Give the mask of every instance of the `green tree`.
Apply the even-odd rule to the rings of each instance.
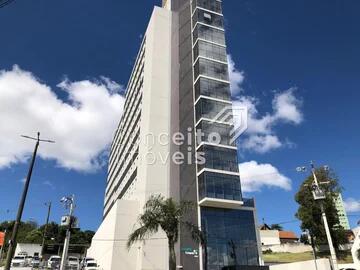
[[[300,237],[300,242],[307,245],[311,243],[309,243],[309,239],[308,235],[304,234],[303,233]]]
[[[42,243],[43,234],[42,233],[39,229],[35,229],[35,230],[29,232],[26,236],[24,240],[25,243],[31,243],[38,244]]]
[[[283,227],[279,224],[273,224],[270,226],[271,230],[274,230],[283,231]]]
[[[21,222],[17,240],[18,243],[32,243],[41,244],[45,228],[45,225],[43,225],[38,228],[36,222]],[[48,224],[45,237],[45,244],[58,243],[63,243],[65,238],[66,228],[59,226],[56,222],[52,222]],[[71,242],[73,244],[90,244],[93,236],[95,233],[89,230],[83,231],[77,230],[72,233]],[[14,225],[14,221],[6,221],[0,224],[0,231],[4,231],[7,230],[6,238],[6,242],[10,239]]]
[[[193,204],[189,202],[176,203],[172,198],[166,199],[162,196],[158,195],[159,196],[151,196],[144,206],[144,212],[139,217],[138,224],[138,228],[130,234],[127,244],[128,250],[136,241],[144,241],[161,229],[165,232],[168,240],[169,256],[169,270],[176,270],[176,263],[175,244],[178,242],[179,230],[181,224],[186,224],[188,229],[194,231],[198,230],[195,226],[191,226],[184,221],[184,217],[188,211],[193,208]],[[192,232],[195,238],[196,233]]]
[[[326,213],[335,249],[338,249],[339,245],[347,242],[345,232],[343,228],[339,226],[339,219],[335,205],[335,199],[338,193],[341,192],[341,188],[339,184],[339,181],[334,172],[321,169],[317,169],[316,173],[319,183],[323,183],[321,187],[326,193],[326,199],[321,202],[314,200],[312,193],[312,184],[314,180],[312,175],[306,178],[295,197],[296,201],[299,205],[299,207],[296,216],[301,222],[301,229],[309,231],[314,246],[318,246],[327,242],[325,230],[322,220],[321,211],[321,204],[323,204],[325,212]]]
[[[73,243],[86,245],[90,244],[93,237],[95,233],[95,232],[87,230],[88,231],[74,231],[71,236],[70,243]]]
[[[28,234],[33,231],[37,229],[37,225],[36,223],[32,221],[27,221],[29,222],[21,222],[19,228],[17,239],[17,242],[24,243],[28,243],[27,238]],[[7,242],[10,238],[11,237],[15,221],[6,221],[0,224],[0,231],[4,231],[6,229],[7,231],[6,238]]]

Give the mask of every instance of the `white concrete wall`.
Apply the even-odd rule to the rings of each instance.
[[[357,253],[359,249],[360,251],[360,230],[355,231],[357,232],[352,249],[353,250],[351,250],[355,266],[356,265],[359,269],[360,267],[360,260],[358,258]]]
[[[118,200],[103,222],[93,239],[91,247],[88,252],[88,257],[95,257],[103,270],[168,270],[168,245],[166,235],[161,231],[144,242],[136,243],[129,252],[126,248],[126,242],[130,234],[135,228],[134,226],[137,222],[137,218],[142,211],[144,204],[151,195],[160,194],[166,197],[172,196],[176,197],[176,183],[172,183],[170,191],[170,181],[179,181],[176,173],[171,165],[171,153],[177,150],[171,147],[171,133],[177,130],[178,124],[173,122],[178,121],[171,112],[173,108],[172,104],[176,101],[178,89],[173,87],[178,82],[174,73],[178,74],[177,67],[171,68],[178,53],[170,44],[176,40],[173,25],[173,13],[166,9],[155,7],[146,32],[143,96],[141,109],[139,159],[137,170],[137,179],[133,191],[134,195],[127,200]],[[146,144],[149,133],[155,137],[155,144]],[[168,135],[169,143],[159,144],[159,138]],[[151,162],[153,157],[148,154],[155,154],[156,161]]]
[[[310,252],[312,251],[312,247],[309,245],[305,245],[301,243],[287,243],[289,244],[285,244],[266,246],[262,246],[262,249],[263,251],[270,250],[273,252],[284,253],[286,252],[291,253],[299,253]]]
[[[338,267],[339,265],[339,269],[353,269],[360,270],[360,267],[354,264],[339,264]]]
[[[40,255],[41,251],[42,248],[40,244],[32,244],[18,243],[16,247],[15,253],[16,255],[20,253],[21,252],[25,252],[30,256],[34,256],[35,253],[39,253],[37,254]]]
[[[270,266],[270,270],[316,270],[315,263],[313,260],[311,261],[307,261],[295,263],[287,264],[282,264]],[[317,260],[317,262],[318,270],[329,270],[331,269],[330,262],[328,259],[319,259],[321,260]]]
[[[140,144],[139,153],[140,165],[138,169],[138,176],[139,190],[142,191],[140,203],[141,208],[151,195],[160,194],[166,197],[170,197],[170,179],[172,178],[171,165],[171,153],[172,115],[171,111],[172,89],[172,74],[171,70],[172,58],[172,12],[166,9],[155,7],[146,32],[146,42],[144,76],[144,83],[142,113],[140,132]],[[159,232],[148,240],[142,247],[140,263],[142,270],[149,269],[167,269],[168,265],[168,245],[166,236],[163,232]],[[155,142],[151,145],[143,143],[147,141],[146,137],[151,134],[155,139]]]
[[[138,258],[139,246],[135,245],[128,251],[126,247],[126,243],[129,235],[132,232],[133,226],[136,223],[140,207],[139,203],[135,201],[118,200],[113,207],[105,219],[96,233],[92,241],[91,248],[87,251],[87,256],[96,259],[98,263],[103,270],[126,269],[132,269],[137,270],[136,265]]]
[[[261,242],[263,246],[279,245],[281,244],[280,240],[279,231],[275,230],[260,230],[260,236]]]

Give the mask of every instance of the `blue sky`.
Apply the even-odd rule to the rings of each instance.
[[[7,102],[11,97],[2,94],[16,91],[16,87],[32,90],[26,94],[37,98],[34,106],[25,111],[21,108],[23,100],[0,107],[1,136],[0,163],[0,220],[14,218],[18,200],[22,190],[22,179],[26,176],[27,168],[26,157],[33,147],[32,142],[25,142],[18,136],[19,132],[36,134],[38,124],[42,127],[48,127],[34,112],[42,106],[54,104],[64,114],[51,124],[52,130],[41,130],[45,136],[60,142],[62,146],[41,146],[42,156],[50,159],[38,159],[24,214],[24,220],[34,219],[41,223],[45,220],[46,209],[43,202],[53,201],[52,220],[59,221],[64,210],[58,201],[64,195],[75,193],[78,205],[76,210],[83,228],[96,229],[101,220],[106,177],[106,165],[103,158],[92,159],[99,155],[103,156],[104,147],[111,137],[114,121],[106,123],[107,116],[121,113],[119,106],[123,102],[120,97],[128,78],[153,6],[161,1],[104,1],[100,6],[98,1],[61,1],[51,2],[43,0],[34,2],[19,0],[0,10],[1,33],[0,68],[0,100]],[[308,164],[312,158],[318,165],[327,164],[337,172],[344,188],[343,198],[349,200],[350,218],[353,227],[360,218],[359,169],[360,130],[358,106],[360,81],[360,18],[358,14],[360,4],[357,0],[279,1],[227,1],[223,3],[226,22],[228,52],[235,65],[232,75],[239,88],[237,100],[241,97],[256,107],[256,112],[251,117],[257,124],[267,117],[274,119],[278,111],[274,105],[280,97],[288,98],[285,103],[297,112],[294,118],[276,118],[266,133],[250,132],[246,138],[253,136],[270,136],[279,140],[263,151],[256,147],[244,146],[239,150],[239,163],[256,166],[248,175],[266,175],[254,180],[260,183],[255,192],[245,192],[249,196],[256,196],[259,220],[263,218],[269,223],[293,222],[283,224],[286,228],[298,231],[298,222],[294,222],[294,216],[297,206],[293,199],[303,177],[295,171],[296,166]],[[88,108],[80,111],[81,116],[94,113],[100,118],[93,125],[82,119],[72,117],[79,114],[78,102],[86,102]],[[84,138],[95,139],[91,147],[80,148]],[[89,89],[93,89],[93,99],[81,95]],[[60,132],[62,123],[70,123],[65,132]],[[291,189],[283,184],[291,182]],[[102,100],[95,105],[94,100]],[[54,111],[41,111],[46,114]],[[93,128],[99,122],[98,129]]]

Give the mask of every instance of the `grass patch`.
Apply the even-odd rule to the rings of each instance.
[[[314,258],[312,252],[306,252],[304,253],[273,253],[263,254],[263,258],[266,264],[267,263],[291,263],[303,261],[313,260]],[[341,264],[348,264],[353,263],[352,257],[350,253],[348,252],[342,252],[340,257],[342,257],[337,261]],[[324,253],[320,253],[319,255],[318,253],[318,258],[327,258],[331,255]]]
[[[307,252],[303,253],[275,253],[265,254],[264,253],[263,258],[266,263],[290,263],[294,262],[305,261],[313,259],[313,256],[311,252]]]

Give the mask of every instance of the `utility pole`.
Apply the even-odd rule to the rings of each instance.
[[[75,205],[74,201],[75,197],[73,194],[71,197],[65,197],[61,199],[61,202],[65,204],[66,208],[69,208],[69,212],[68,221],[67,220],[68,225],[66,233],[66,237],[64,243],[63,252],[61,261],[60,270],[65,270],[67,257],[68,253],[69,246],[70,244],[71,230],[73,224],[72,224],[74,219],[73,216]]]
[[[35,140],[36,142],[34,150],[26,180],[25,182],[23,191],[21,199],[19,205],[17,215],[12,234],[11,239],[9,242],[9,246],[6,261],[4,268],[4,270],[10,270],[11,262],[15,252],[17,236],[23,212],[29,187],[33,169],[34,166],[37,153],[40,142],[55,143],[54,141],[46,140],[41,140],[40,137],[40,132],[37,133],[37,138],[21,135],[23,137],[28,139]]]
[[[48,206],[48,208],[46,222],[43,235],[42,244],[41,255],[41,259],[43,259],[45,246],[45,242],[47,230],[48,225],[50,216],[52,203],[50,202],[44,204],[47,206]]]
[[[331,258],[334,269],[334,270],[338,270],[338,266],[336,254],[333,244],[332,238],[327,219],[324,207],[323,201],[326,197],[324,192],[319,185],[316,174],[316,170],[313,162],[311,162],[311,166],[312,172],[314,178],[313,193],[315,200],[319,200],[322,214],[322,217],[326,233],[329,246],[330,250]]]
[[[329,227],[323,202],[326,198],[326,196],[325,191],[321,189],[320,184],[327,184],[328,182],[323,183],[319,183],[316,174],[316,170],[313,161],[311,161],[311,170],[314,180],[314,181],[311,187],[312,189],[313,196],[315,201],[319,201],[322,215],[323,222],[326,233],[328,243],[330,251],[332,265],[334,269],[335,270],[339,270],[338,266],[336,254],[333,244],[331,233]],[[296,171],[302,172],[306,171],[306,167],[299,167]],[[329,169],[328,166],[324,166],[324,169],[327,170]]]

